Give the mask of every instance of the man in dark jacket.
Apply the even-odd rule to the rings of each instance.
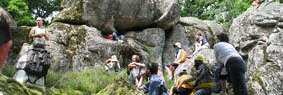
[[[212,73],[211,75],[210,70],[204,62],[205,59],[203,55],[198,55],[195,60],[194,63],[195,61],[194,67],[195,67],[197,71],[195,80],[195,84],[194,86],[196,90],[195,95],[209,95],[211,94],[212,84]]]
[[[245,77],[246,67],[245,63],[240,55],[232,45],[228,43],[229,41],[229,40],[228,36],[224,33],[220,33],[217,37],[220,42],[219,42],[214,45],[214,49],[217,62],[217,64],[223,64],[221,75],[228,75],[228,82],[231,82],[233,89],[234,95],[248,95],[245,81]],[[222,65],[218,65],[220,66]]]

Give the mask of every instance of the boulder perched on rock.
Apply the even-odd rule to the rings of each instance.
[[[242,56],[244,56],[247,61],[249,80],[249,87],[250,91],[249,91],[251,95],[283,95],[282,90],[283,91],[282,87],[283,83],[282,84],[283,76],[283,45],[282,47],[283,41],[283,31],[280,25],[281,25],[283,13],[283,4],[278,3],[274,2],[272,3],[263,3],[258,9],[252,8],[248,9],[248,10],[234,20],[229,32],[230,38],[230,42],[240,51]]]
[[[177,6],[176,0],[63,0],[62,5],[63,9],[55,19],[55,21],[62,22],[77,24],[86,24],[95,27],[104,32],[113,32],[113,28],[116,28],[118,30],[125,30],[142,29],[155,26],[165,29],[168,29],[175,25],[179,19],[179,9]]]
[[[137,54],[141,56],[143,63],[153,62],[162,63],[162,59],[161,59],[163,51],[163,47],[165,42],[165,33],[163,29],[158,28],[154,28],[146,29],[142,31],[131,31],[125,34],[126,38],[124,43],[120,43],[116,41],[110,40],[103,38],[100,31],[95,28],[82,25],[72,25],[61,23],[54,23],[49,26],[48,30],[50,33],[50,38],[51,42],[50,43],[49,50],[53,57],[53,68],[57,70],[73,69],[78,70],[82,69],[86,67],[92,67],[98,64],[102,64],[109,58],[113,55],[117,55],[120,62],[122,66],[126,66],[131,61],[131,57],[133,54]]]

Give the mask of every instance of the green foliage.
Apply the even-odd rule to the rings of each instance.
[[[14,65],[6,64],[1,73],[6,76],[9,77],[13,77],[14,73],[15,75],[16,69]]]
[[[23,25],[30,25],[28,26],[34,25],[33,19],[29,11],[28,4],[27,6],[26,0],[9,0],[8,5],[8,11],[13,17],[16,21],[18,23],[16,24],[20,26]]]
[[[192,16],[197,17],[201,19],[216,20],[216,21],[225,25],[228,26],[232,23],[232,19],[236,17],[246,10],[251,4],[251,0],[178,0],[178,3],[181,10],[181,16]]]
[[[64,73],[60,73],[56,72],[56,73],[51,71],[48,73],[46,85],[47,88],[50,88],[48,92],[53,95],[53,94],[57,94],[64,95],[64,94],[69,95],[73,95],[75,92],[76,94],[77,95],[88,95],[97,93],[103,89],[107,86],[116,82],[114,81],[122,77],[123,78],[127,77],[126,76],[126,71],[124,71],[117,73],[116,72],[108,73],[103,69],[99,68],[98,68],[94,70],[84,70],[79,72],[77,71],[71,71]]]
[[[60,4],[62,0],[28,0],[28,4],[30,12],[33,14],[38,17],[43,17],[43,18],[47,17],[55,11],[59,11],[60,9]]]
[[[5,8],[6,8],[8,4],[8,0],[0,0],[0,7]]]

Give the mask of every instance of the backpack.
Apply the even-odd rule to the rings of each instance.
[[[49,67],[50,67],[51,63],[51,59],[50,54],[47,50],[40,48],[35,48],[30,51],[31,52],[28,60],[27,64],[24,69],[27,74],[29,75],[36,76],[34,77],[40,78],[47,75]]]
[[[163,84],[159,84],[155,90],[156,90],[155,93],[156,91],[156,95],[168,95],[168,93],[167,89]]]

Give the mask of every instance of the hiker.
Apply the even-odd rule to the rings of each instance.
[[[205,63],[205,57],[203,55],[199,55],[195,58],[194,63],[194,67],[195,67],[197,71],[195,79],[195,83],[193,87],[194,87],[195,90],[194,95],[210,95],[212,91],[213,82],[212,79],[212,75],[209,68],[208,67]]]
[[[12,46],[11,33],[11,29],[10,31],[11,25],[11,19],[9,15],[5,10],[0,7],[0,72],[1,72],[3,67],[4,67],[6,60],[8,57],[9,52]]]
[[[183,49],[180,42],[176,42],[173,46],[176,50],[175,57],[176,57],[173,63],[172,64],[168,64],[166,67],[167,73],[168,71],[169,78],[170,80],[174,80],[174,74],[175,70],[178,66],[180,64],[184,63],[186,61],[187,55],[186,51]]]
[[[206,37],[203,33],[199,32],[197,32],[195,37],[196,39],[194,46],[195,47],[194,50],[193,54],[190,56],[192,57],[198,52],[202,49],[207,48],[209,48],[209,44]]]
[[[181,70],[183,71],[179,73],[178,76],[179,76],[176,80],[174,85],[170,90],[169,95],[191,95],[192,92],[193,94],[193,79],[191,75],[189,74],[188,73],[186,70]]]
[[[130,79],[131,83],[135,84],[136,87],[139,88],[141,87],[143,82],[145,71],[145,66],[146,68],[145,64],[141,63],[140,57],[137,55],[133,55],[132,57],[132,61],[128,66],[129,71],[130,69],[129,81]]]
[[[106,71],[110,71],[114,69],[115,72],[119,72],[117,71],[120,70],[120,64],[116,55],[112,55],[111,58],[107,59],[105,63],[105,67]]]
[[[246,65],[243,59],[237,51],[232,45],[228,43],[229,41],[227,34],[223,33],[221,33],[217,35],[219,42],[214,45],[214,50],[217,62],[217,64],[223,64],[224,64],[223,68],[221,68],[225,75],[225,71],[227,76],[228,74],[228,83],[229,81],[232,85],[234,95],[248,95],[247,90],[245,79]],[[222,65],[218,65],[220,66]],[[217,79],[219,79],[218,77]]]
[[[146,67],[146,76],[149,76],[149,80],[147,84],[145,84],[144,91],[146,93],[148,94],[146,95],[168,95],[167,88],[165,86],[165,82],[161,75],[158,74],[159,70],[159,67],[157,63],[150,63],[152,64],[147,64]]]
[[[43,19],[39,17],[36,20],[36,22],[37,26],[33,27],[31,30],[29,36],[34,39],[33,40],[31,47],[31,49],[27,50],[24,54],[20,56],[18,61],[16,65],[16,68],[17,70],[13,78],[17,81],[21,83],[25,83],[36,84],[40,86],[44,86],[45,82],[46,79],[45,79],[48,72],[48,70],[51,64],[51,57],[49,52],[45,49],[47,44],[48,39],[47,32],[44,27],[43,24]]]
[[[45,48],[46,44],[47,46],[47,41],[49,38],[48,39],[48,34],[43,24],[43,19],[39,17],[36,19],[36,26],[31,29],[29,36],[33,39],[32,46],[38,48]]]

